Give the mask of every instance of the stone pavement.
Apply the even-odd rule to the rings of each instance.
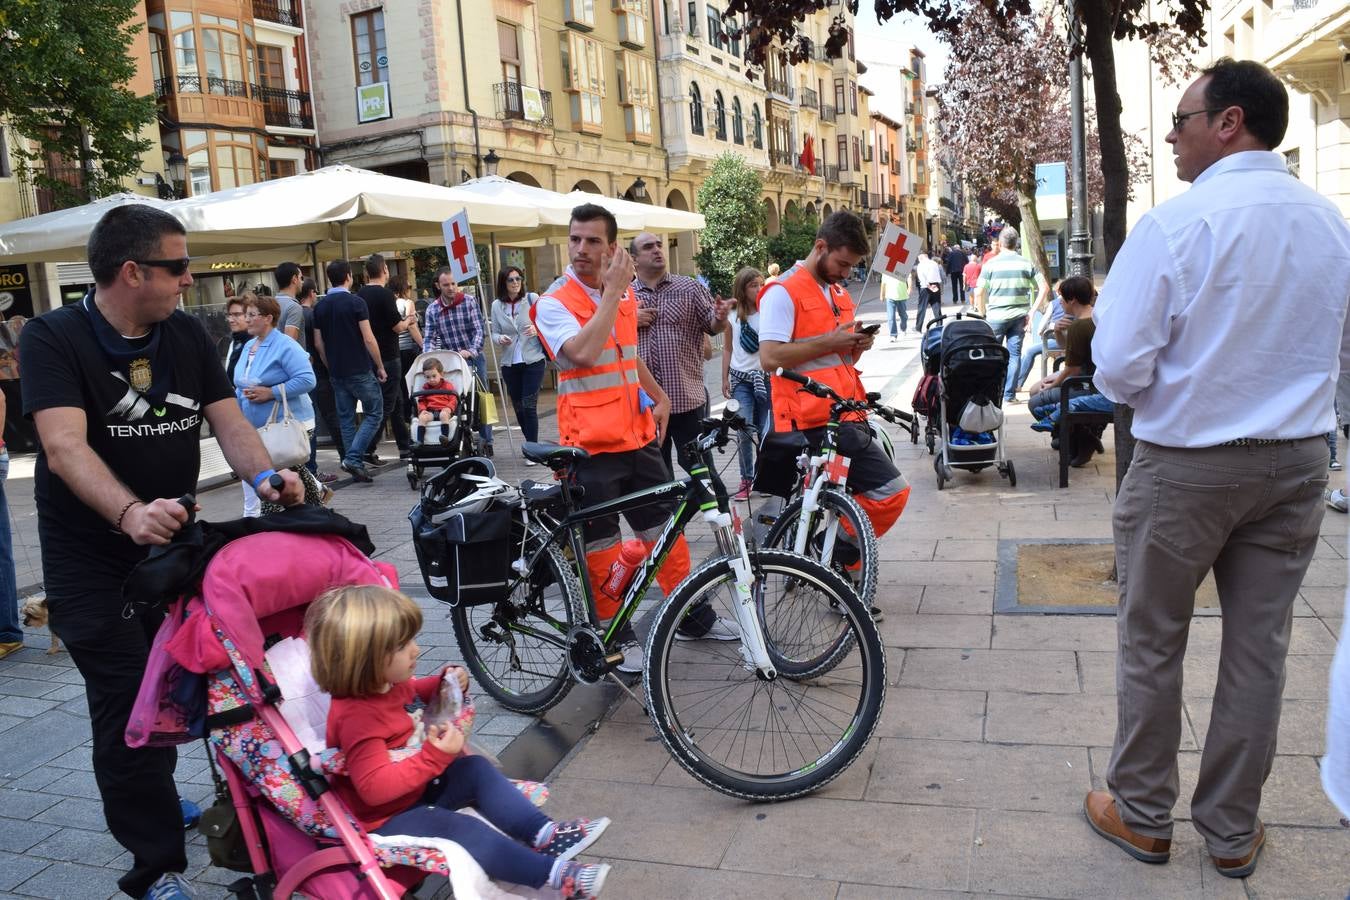
[[[1007,435],[1020,482],[1014,490],[993,471],[963,473],[940,494],[923,447],[897,442],[898,461],[915,488],[897,528],[882,540],[882,627],[892,680],[878,734],[855,766],[816,796],[778,805],[748,805],[700,787],[670,760],[640,710],[628,699],[554,773],[551,809],[556,815],[609,815],[615,824],[594,850],[615,866],[606,897],[831,898],[849,900],[970,894],[1049,897],[1345,897],[1350,885],[1350,834],[1320,790],[1317,767],[1324,741],[1327,672],[1342,623],[1347,517],[1328,512],[1322,540],[1298,601],[1279,747],[1261,811],[1270,836],[1256,874],[1243,883],[1216,874],[1186,816],[1208,721],[1222,624],[1218,617],[1197,618],[1190,632],[1176,849],[1168,866],[1140,865],[1090,833],[1079,812],[1083,793],[1101,782],[1115,725],[1113,617],[993,615],[998,542],[1029,538],[1109,538],[1114,462],[1110,453],[1073,474],[1069,490],[1056,489],[1056,460],[1045,437],[1029,431],[1025,407],[1013,406]],[[44,635],[33,634],[28,648],[0,663],[0,892],[22,897],[110,897],[127,859],[105,830],[90,768],[82,683],[66,655],[46,656]],[[339,490],[334,508],[368,525],[380,556],[397,564],[405,586],[421,587],[405,515],[416,498],[396,465],[369,484]],[[882,341],[864,363],[867,384],[906,408],[917,376],[916,339],[907,336],[895,345]],[[476,740],[497,752],[532,722],[481,699]],[[458,656],[445,609],[428,601],[422,667],[426,672]],[[178,776],[185,796],[204,802],[211,794],[209,773],[199,745],[183,751]],[[190,873],[206,897],[222,896],[235,875],[206,867],[205,847],[193,840]],[[236,516],[239,490],[232,486],[203,494],[204,518]],[[508,479],[541,475],[507,456],[500,437],[498,467]],[[863,318],[881,318],[881,309],[870,303]]]

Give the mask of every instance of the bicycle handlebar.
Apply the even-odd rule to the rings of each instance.
[[[899,409],[884,405],[879,402],[880,395],[869,393],[865,400],[847,400],[841,397],[830,387],[795,371],[779,367],[774,374],[784,379],[801,385],[801,389],[819,398],[832,400],[846,411],[874,411],[892,424],[911,423],[915,420],[913,416]]]

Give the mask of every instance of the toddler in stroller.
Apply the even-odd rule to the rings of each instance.
[[[426,394],[417,399],[417,418],[419,426],[415,437],[420,444],[426,441],[426,427],[436,418],[441,424],[440,444],[446,445],[450,444],[451,426],[454,414],[458,406],[458,395],[447,391],[443,364],[438,358],[430,357],[425,360],[422,366],[423,379],[422,390]]]
[[[333,697],[327,720],[327,744],[346,753],[347,774],[334,779],[335,789],[371,834],[444,838],[461,844],[492,878],[536,888],[547,886],[561,890],[565,898],[587,900],[598,895],[610,866],[575,862],[571,859],[596,841],[610,822],[606,819],[552,822],[483,756],[464,755],[465,736],[453,720],[427,725],[419,752],[395,762],[390,751],[417,747],[416,721],[440,688],[443,674],[414,679],[419,649],[414,638],[422,624],[421,609],[407,596],[381,586],[365,585],[330,589],[310,606],[305,619],[315,681]],[[466,671],[454,666],[450,673],[463,691],[469,685]],[[457,809],[471,805],[500,831]]]

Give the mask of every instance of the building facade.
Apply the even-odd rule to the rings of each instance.
[[[1209,42],[1191,60],[1200,69],[1222,56],[1255,59],[1272,68],[1285,82],[1290,92],[1290,122],[1284,141],[1275,149],[1284,157],[1290,172],[1330,199],[1350,218],[1350,6],[1330,0],[1219,0],[1207,13],[1206,31]],[[1115,47],[1124,131],[1143,139],[1150,156],[1148,177],[1136,187],[1127,215],[1130,226],[1152,207],[1183,192],[1188,186],[1177,178],[1171,150],[1165,139],[1172,127],[1170,119],[1187,84],[1169,85],[1160,77],[1142,42],[1121,42]]]

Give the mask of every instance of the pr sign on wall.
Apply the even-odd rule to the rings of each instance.
[[[14,265],[12,266],[0,266],[0,315],[6,318],[18,315],[32,318],[34,311],[27,265]]]
[[[388,82],[379,82],[356,87],[356,94],[358,123],[366,123],[391,118],[392,114]]]

